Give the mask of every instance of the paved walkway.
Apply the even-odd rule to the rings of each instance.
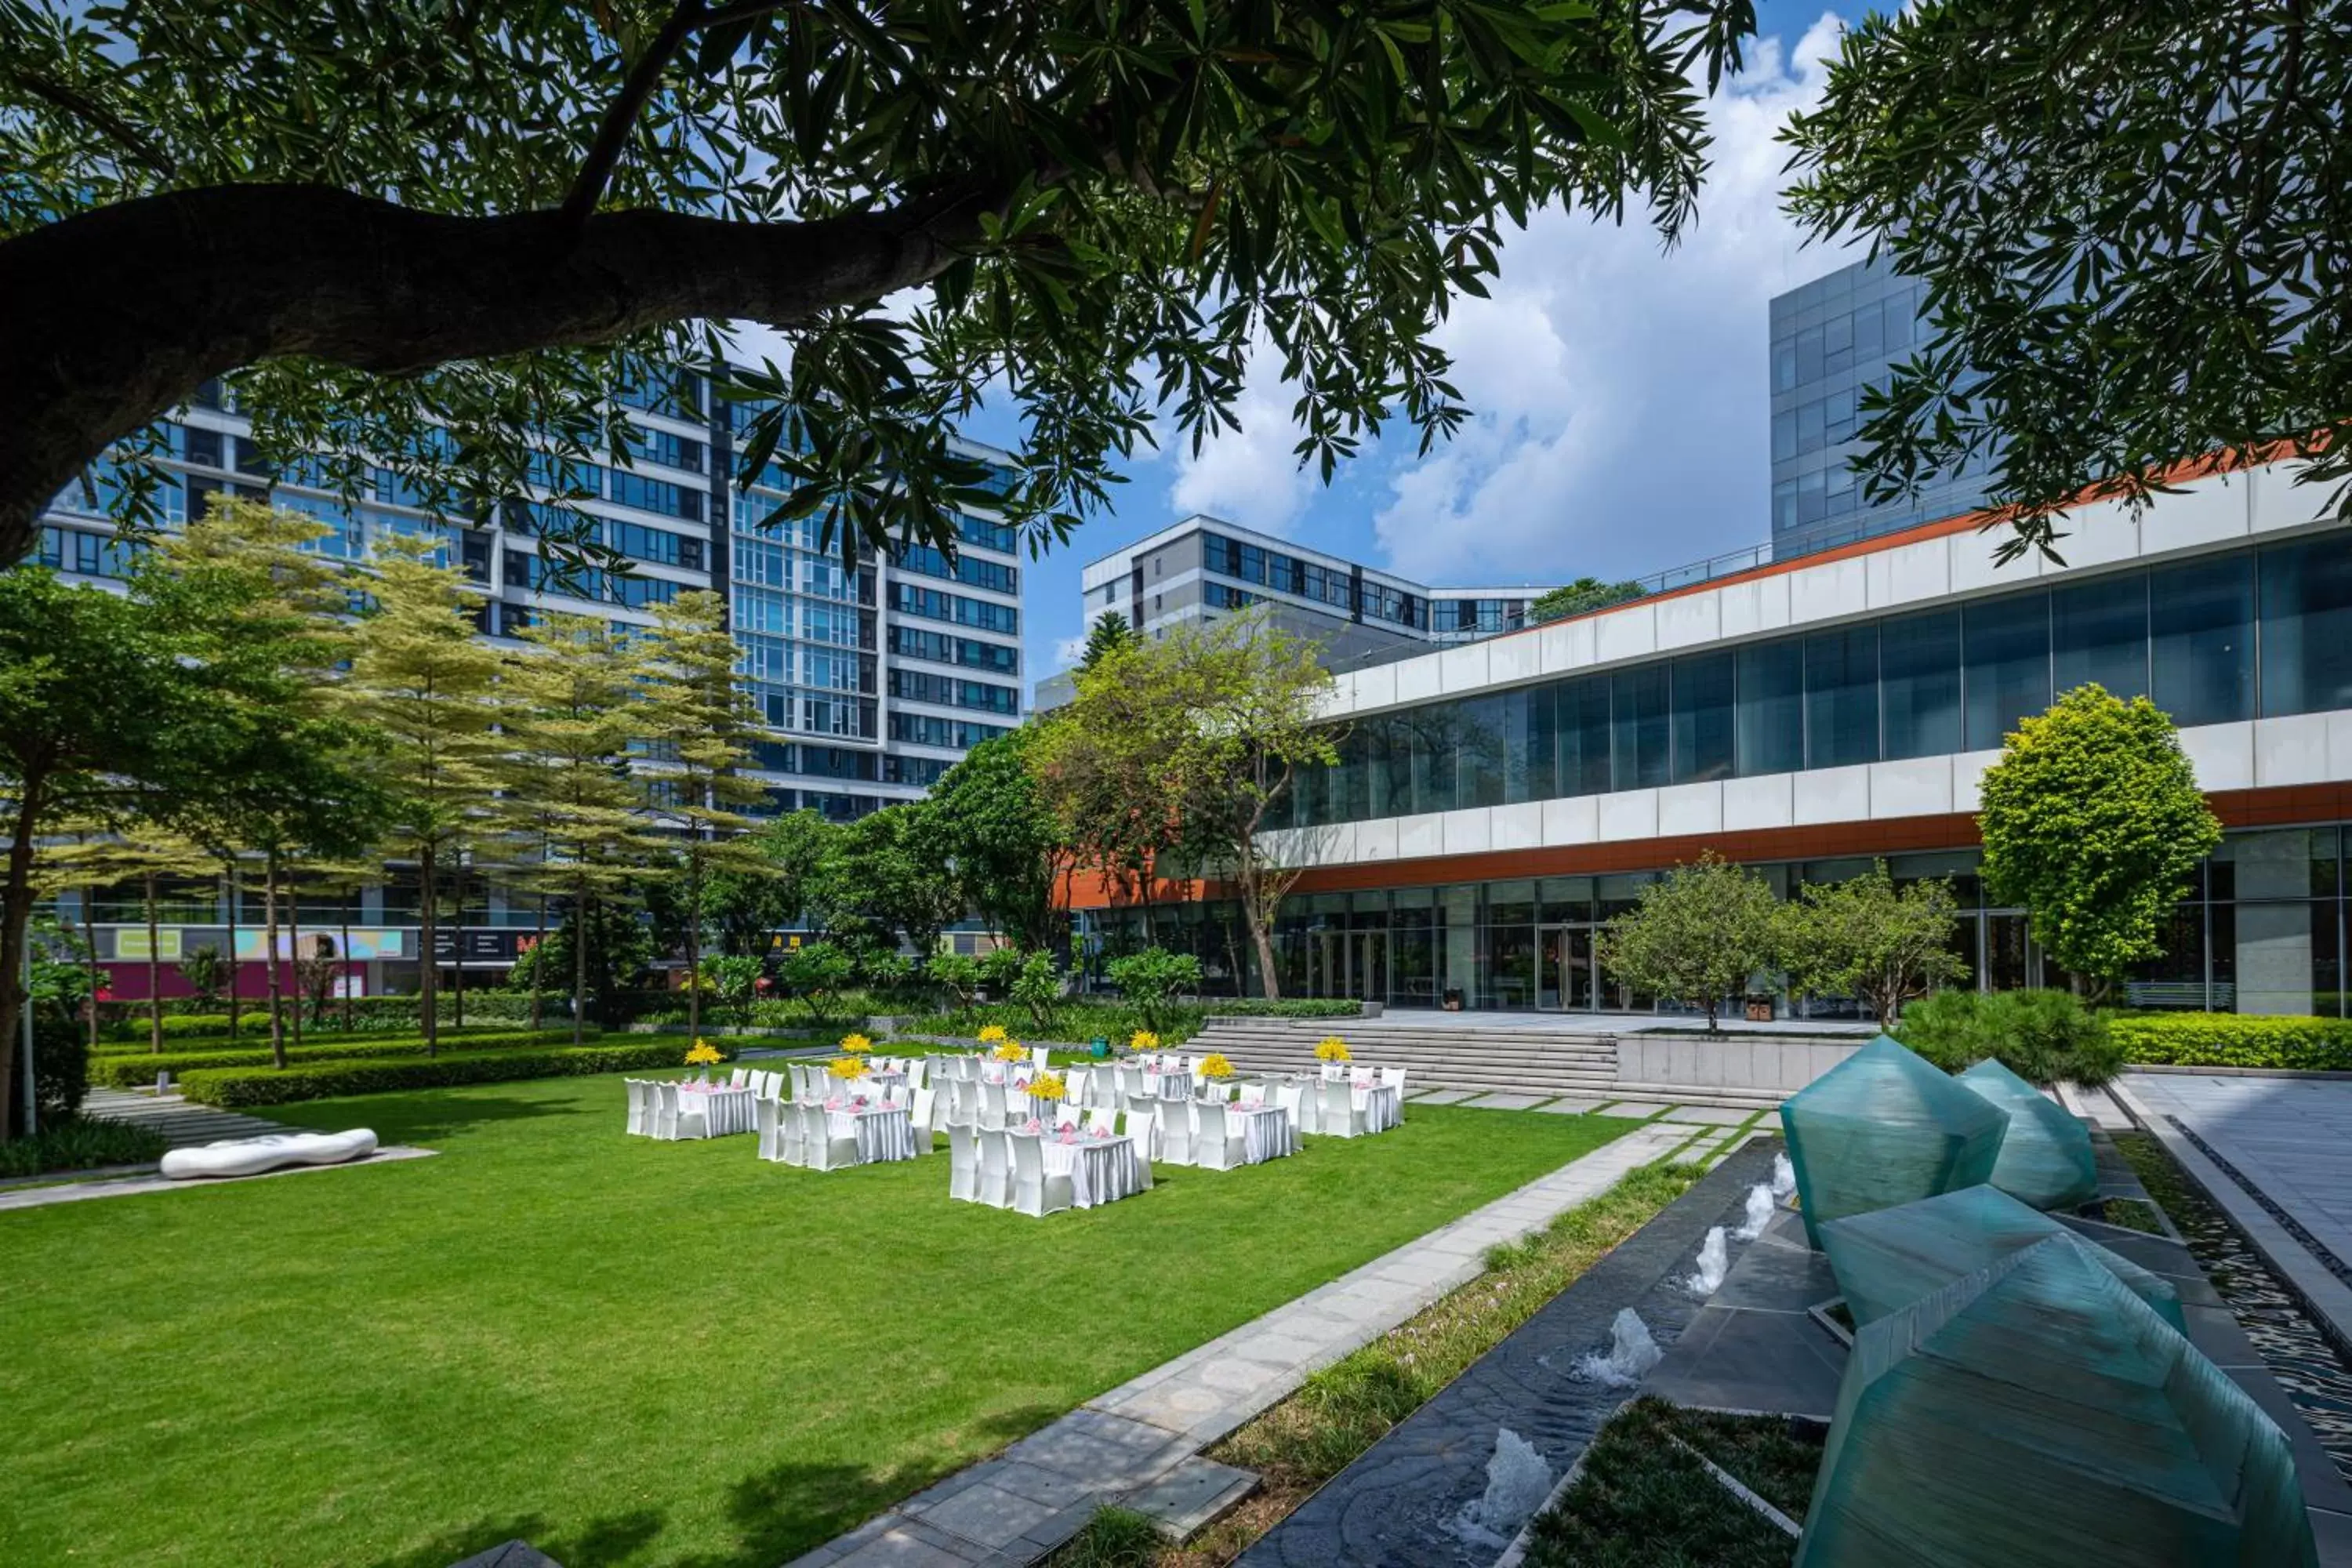
[[[177,1094],[162,1095],[95,1087],[88,1092],[81,1110],[85,1115],[145,1127],[163,1134],[171,1149],[197,1146],[222,1140],[273,1134],[294,1131],[284,1124],[185,1100]]]
[[[1566,1166],[1087,1403],[988,1461],[972,1466],[798,1560],[790,1568],[1007,1568],[1034,1562],[1071,1538],[1103,1502],[1116,1501],[1175,1521],[1208,1516],[1254,1481],[1249,1475],[1199,1458],[1200,1453],[1297,1389],[1307,1375],[1391,1331],[1482,1272],[1486,1250],[1539,1230],[1559,1214],[1603,1192],[1629,1172],[1685,1147],[1696,1131],[1710,1144],[1722,1129],[1658,1121],[1637,1129]]]

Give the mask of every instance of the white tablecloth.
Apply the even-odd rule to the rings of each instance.
[[[701,1112],[710,1137],[753,1131],[757,1094],[750,1086],[698,1090],[680,1087],[679,1104],[681,1115]]]
[[[1235,1103],[1225,1108],[1229,1122],[1237,1126],[1244,1135],[1244,1163],[1251,1165],[1289,1153],[1286,1111],[1275,1105],[1247,1106]]]
[[[827,1110],[828,1131],[835,1138],[855,1137],[860,1163],[910,1160],[916,1157],[910,1110],[904,1108],[876,1108],[862,1111]]]
[[[1163,1100],[1182,1100],[1191,1099],[1192,1086],[1190,1075],[1179,1072],[1155,1073],[1147,1071],[1143,1076],[1146,1095]]]
[[[1042,1166],[1048,1175],[1068,1174],[1072,1179],[1075,1206],[1088,1208],[1121,1199],[1141,1190],[1141,1163],[1131,1137],[1122,1136],[1100,1140],[1089,1138],[1069,1144],[1053,1137],[1041,1140]]]
[[[1367,1132],[1379,1132],[1401,1126],[1401,1089],[1394,1084],[1351,1090],[1351,1100],[1354,1107],[1365,1112]]]

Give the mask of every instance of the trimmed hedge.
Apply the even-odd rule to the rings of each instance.
[[[2207,1013],[2123,1013],[2109,1016],[2108,1030],[2131,1062],[2158,1065],[2352,1071],[2352,1021],[2310,1016],[2247,1016]]]
[[[672,1041],[457,1055],[430,1059],[329,1061],[284,1069],[223,1068],[192,1072],[181,1084],[188,1100],[223,1108],[256,1107],[368,1093],[681,1067],[684,1052]]]
[[[412,995],[352,998],[352,1034],[414,1032],[422,1016],[418,998]],[[529,994],[500,991],[467,992],[464,1010],[467,1026],[528,1024],[530,1013]],[[128,1016],[113,1011],[122,1004],[110,1004],[102,1014],[101,1043],[126,1042],[143,1047],[150,1038],[150,1024],[144,1003],[136,1003]],[[166,1037],[229,1034],[229,1016],[217,1004],[206,1012],[173,1011],[168,1002],[163,1027]],[[266,1033],[269,1023],[266,997],[245,996],[239,1016],[240,1033]],[[305,1002],[303,1027],[306,1033],[343,1033],[343,1002],[332,1001],[324,1018],[313,1019]],[[542,1003],[542,1019],[566,1017],[564,999],[549,993]],[[436,1011],[445,1026],[454,1022],[455,1006],[445,992]],[[290,1012],[293,997],[285,999]]]
[[[266,1047],[102,1057],[92,1062],[91,1077],[102,1086],[127,1089],[152,1083],[158,1072],[170,1072],[176,1078],[203,1070],[259,1068],[276,1071],[273,1055]],[[348,1041],[289,1047],[289,1072],[296,1064],[425,1057],[425,1046],[420,1037],[399,1037],[366,1042]],[[468,1033],[453,1038],[461,1050],[444,1043],[443,1049],[450,1056],[570,1042],[571,1030],[559,1030]]]
[[[1893,1034],[1900,1042],[1947,1071],[1957,1073],[1987,1058],[1996,1058],[2032,1083],[2044,1086],[2068,1080],[2095,1087],[2111,1079],[2123,1064],[2123,1049],[2102,1016],[2087,1010],[2072,994],[2052,990],[2020,990],[1981,994],[1947,988],[1906,1005]]]
[[[1360,1017],[1361,1003],[1353,1000],[1286,998],[1274,999],[1245,999],[1209,1002],[1204,1009],[1211,1017],[1223,1016],[1288,1018]]]
[[[266,1014],[243,1020],[243,1026],[232,1037],[226,1029],[182,1031],[173,1050],[186,1052],[267,1049],[268,1021]],[[407,1024],[375,1026],[350,1032],[318,1029],[306,1022],[302,1029],[304,1048],[333,1045],[346,1049],[360,1043],[421,1039],[414,1021]],[[494,1034],[503,1036],[528,1031],[526,1026],[509,1023],[471,1021],[461,1026],[444,1022],[438,1033],[443,1039],[473,1039]],[[142,1034],[133,1042],[101,1040],[97,1054],[100,1058],[153,1058],[148,1036]],[[570,1035],[569,1020],[543,1021],[540,1033]],[[167,1041],[173,1038],[173,1031],[166,1029]]]

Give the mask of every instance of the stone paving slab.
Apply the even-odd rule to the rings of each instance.
[[[1245,1495],[1256,1478],[1196,1456],[1291,1393],[1310,1374],[1392,1329],[1484,1271],[1484,1257],[1491,1247],[1522,1238],[1675,1146],[1688,1127],[1634,1128],[1592,1152],[1093,1399],[990,1458],[950,1477],[790,1564],[789,1568],[992,1568],[1033,1563],[1076,1533],[1098,1502],[1151,1503],[1169,1525],[1197,1511],[1202,1522]]]
[[[1597,1110],[1611,1102],[1604,1100],[1591,1099],[1565,1098],[1535,1107],[1539,1112],[1559,1114],[1583,1114]]]
[[[1456,1103],[1470,1099],[1472,1091],[1453,1089],[1440,1089],[1423,1092],[1407,1097],[1406,1103],[1439,1105]]]
[[[1464,1102],[1471,1108],[1508,1110],[1523,1110],[1531,1109],[1543,1101],[1544,1096],[1504,1093],[1492,1093]]]
[[[1199,1457],[1188,1458],[1155,1481],[1119,1499],[1119,1506],[1152,1518],[1173,1540],[1184,1541],[1245,1498],[1260,1483],[1258,1474]]]
[[[1647,1120],[1668,1109],[1668,1105],[1664,1102],[1629,1101],[1612,1104],[1601,1110],[1601,1114],[1627,1119]]]
[[[395,1145],[381,1147],[366,1158],[328,1165],[299,1165],[247,1176],[208,1177],[177,1180],[152,1174],[109,1180],[64,1181],[56,1185],[0,1192],[0,1212],[96,1199],[243,1184],[250,1182],[431,1157],[439,1152],[431,1149]]]
[[[1706,1106],[1676,1106],[1667,1110],[1661,1120],[1667,1121],[1733,1127],[1743,1125],[1757,1113],[1751,1110]]]

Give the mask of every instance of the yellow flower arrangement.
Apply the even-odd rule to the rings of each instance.
[[[1342,1038],[1335,1036],[1323,1038],[1315,1048],[1315,1055],[1318,1060],[1328,1063],[1343,1063],[1351,1060],[1351,1053]]]
[[[872,1041],[861,1033],[851,1033],[841,1039],[838,1046],[843,1052],[852,1055],[863,1055],[872,1052]]]
[[[686,1065],[706,1067],[721,1063],[725,1058],[721,1051],[698,1037],[684,1058]]]
[[[1145,1029],[1139,1029],[1133,1033],[1129,1043],[1130,1051],[1139,1054],[1153,1052],[1160,1048],[1161,1041],[1157,1033]]]
[[[979,1028],[977,1038],[981,1044],[992,1046],[1006,1042],[1009,1037],[1008,1033],[1003,1026],[991,1024]]]
[[[830,1070],[833,1075],[847,1081],[855,1081],[866,1076],[869,1070],[869,1065],[861,1056],[848,1055],[833,1060],[830,1064]]]
[[[995,1060],[1010,1064],[1018,1063],[1027,1059],[1029,1055],[1028,1049],[1017,1041],[1005,1039],[997,1045],[992,1055]]]
[[[1066,1086],[1064,1078],[1057,1074],[1043,1074],[1030,1082],[1027,1092],[1033,1099],[1052,1101],[1059,1101],[1066,1098]]]
[[[1201,1060],[1198,1070],[1202,1076],[1212,1079],[1220,1080],[1231,1078],[1234,1071],[1233,1065],[1222,1053],[1210,1053]]]

